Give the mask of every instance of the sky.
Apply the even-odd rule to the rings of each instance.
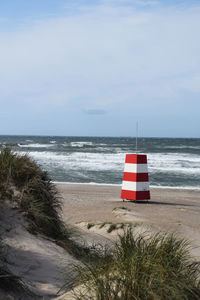
[[[150,137],[200,137],[200,0],[193,0],[70,0],[0,0],[0,135],[49,135],[72,136],[135,136],[135,129],[137,120],[139,125],[139,136]]]

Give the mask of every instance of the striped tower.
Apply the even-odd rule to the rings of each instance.
[[[147,163],[147,156],[143,154],[126,154],[125,165],[123,179],[122,187],[121,196],[122,199],[133,200],[146,200],[150,199],[149,181]]]

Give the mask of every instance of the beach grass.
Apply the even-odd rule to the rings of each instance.
[[[82,287],[74,290],[75,299],[100,300],[158,300],[183,300],[200,299],[200,283],[199,279],[200,273],[200,265],[192,259],[189,253],[190,248],[187,242],[173,234],[155,234],[150,236],[144,233],[135,235],[130,227],[123,234],[119,236],[119,240],[110,251],[109,257],[106,255],[99,260],[83,266],[76,266],[77,275],[76,284]]]
[[[27,155],[22,155],[14,153],[10,148],[2,148],[0,154],[0,197],[1,201],[8,200],[15,202],[20,210],[24,212],[25,217],[28,222],[28,229],[31,233],[35,234],[39,233],[53,239],[56,243],[64,248],[72,255],[79,259],[83,258],[86,259],[90,250],[89,250],[87,246],[80,246],[70,237],[74,234],[74,229],[62,221],[61,214],[62,199],[60,196],[55,186],[52,182],[47,172],[41,169],[39,165]]]
[[[87,223],[87,228],[88,230],[94,227],[98,227],[96,228],[99,229],[106,228],[107,233],[110,233],[116,230],[123,229],[128,227],[132,227],[133,228],[139,226],[143,226],[145,225],[141,222],[114,222],[107,221],[100,223],[91,222]]]
[[[9,148],[4,148],[0,154],[0,199],[10,199],[17,202],[20,208],[24,211],[29,222],[29,230],[35,233],[38,232],[53,238],[63,238],[63,236],[67,234],[66,228],[60,217],[61,207],[61,199],[55,187],[48,176],[47,172],[43,171],[37,164],[26,155],[18,155],[13,153]]]
[[[89,230],[91,228],[95,226],[95,223],[91,223],[90,221],[87,225],[87,229]]]
[[[122,206],[118,207],[113,208],[113,211],[121,210],[130,211],[130,209],[126,207]]]

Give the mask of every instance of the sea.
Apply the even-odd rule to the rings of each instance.
[[[76,137],[46,136],[0,136],[0,148],[6,145],[12,147],[13,151],[19,154],[27,154],[39,164],[44,170],[48,171],[53,181],[57,182],[91,184],[121,185],[123,174],[125,158],[126,153],[135,153],[136,149],[136,142],[135,138],[129,137]],[[143,153],[147,154],[150,186],[164,188],[200,189],[200,139],[180,138],[138,138],[138,153]]]

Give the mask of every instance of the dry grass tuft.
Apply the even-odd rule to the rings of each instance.
[[[96,262],[76,267],[78,274],[75,282],[83,288],[77,293],[75,293],[76,299],[95,300],[93,299],[104,300],[158,300],[195,300],[200,299],[200,283],[199,279],[200,273],[200,265],[192,260],[189,254],[189,248],[187,242],[173,234],[156,234],[148,237],[144,234],[138,234],[134,236],[131,228],[128,228],[121,237],[119,235],[119,240],[108,256],[106,255]]]

